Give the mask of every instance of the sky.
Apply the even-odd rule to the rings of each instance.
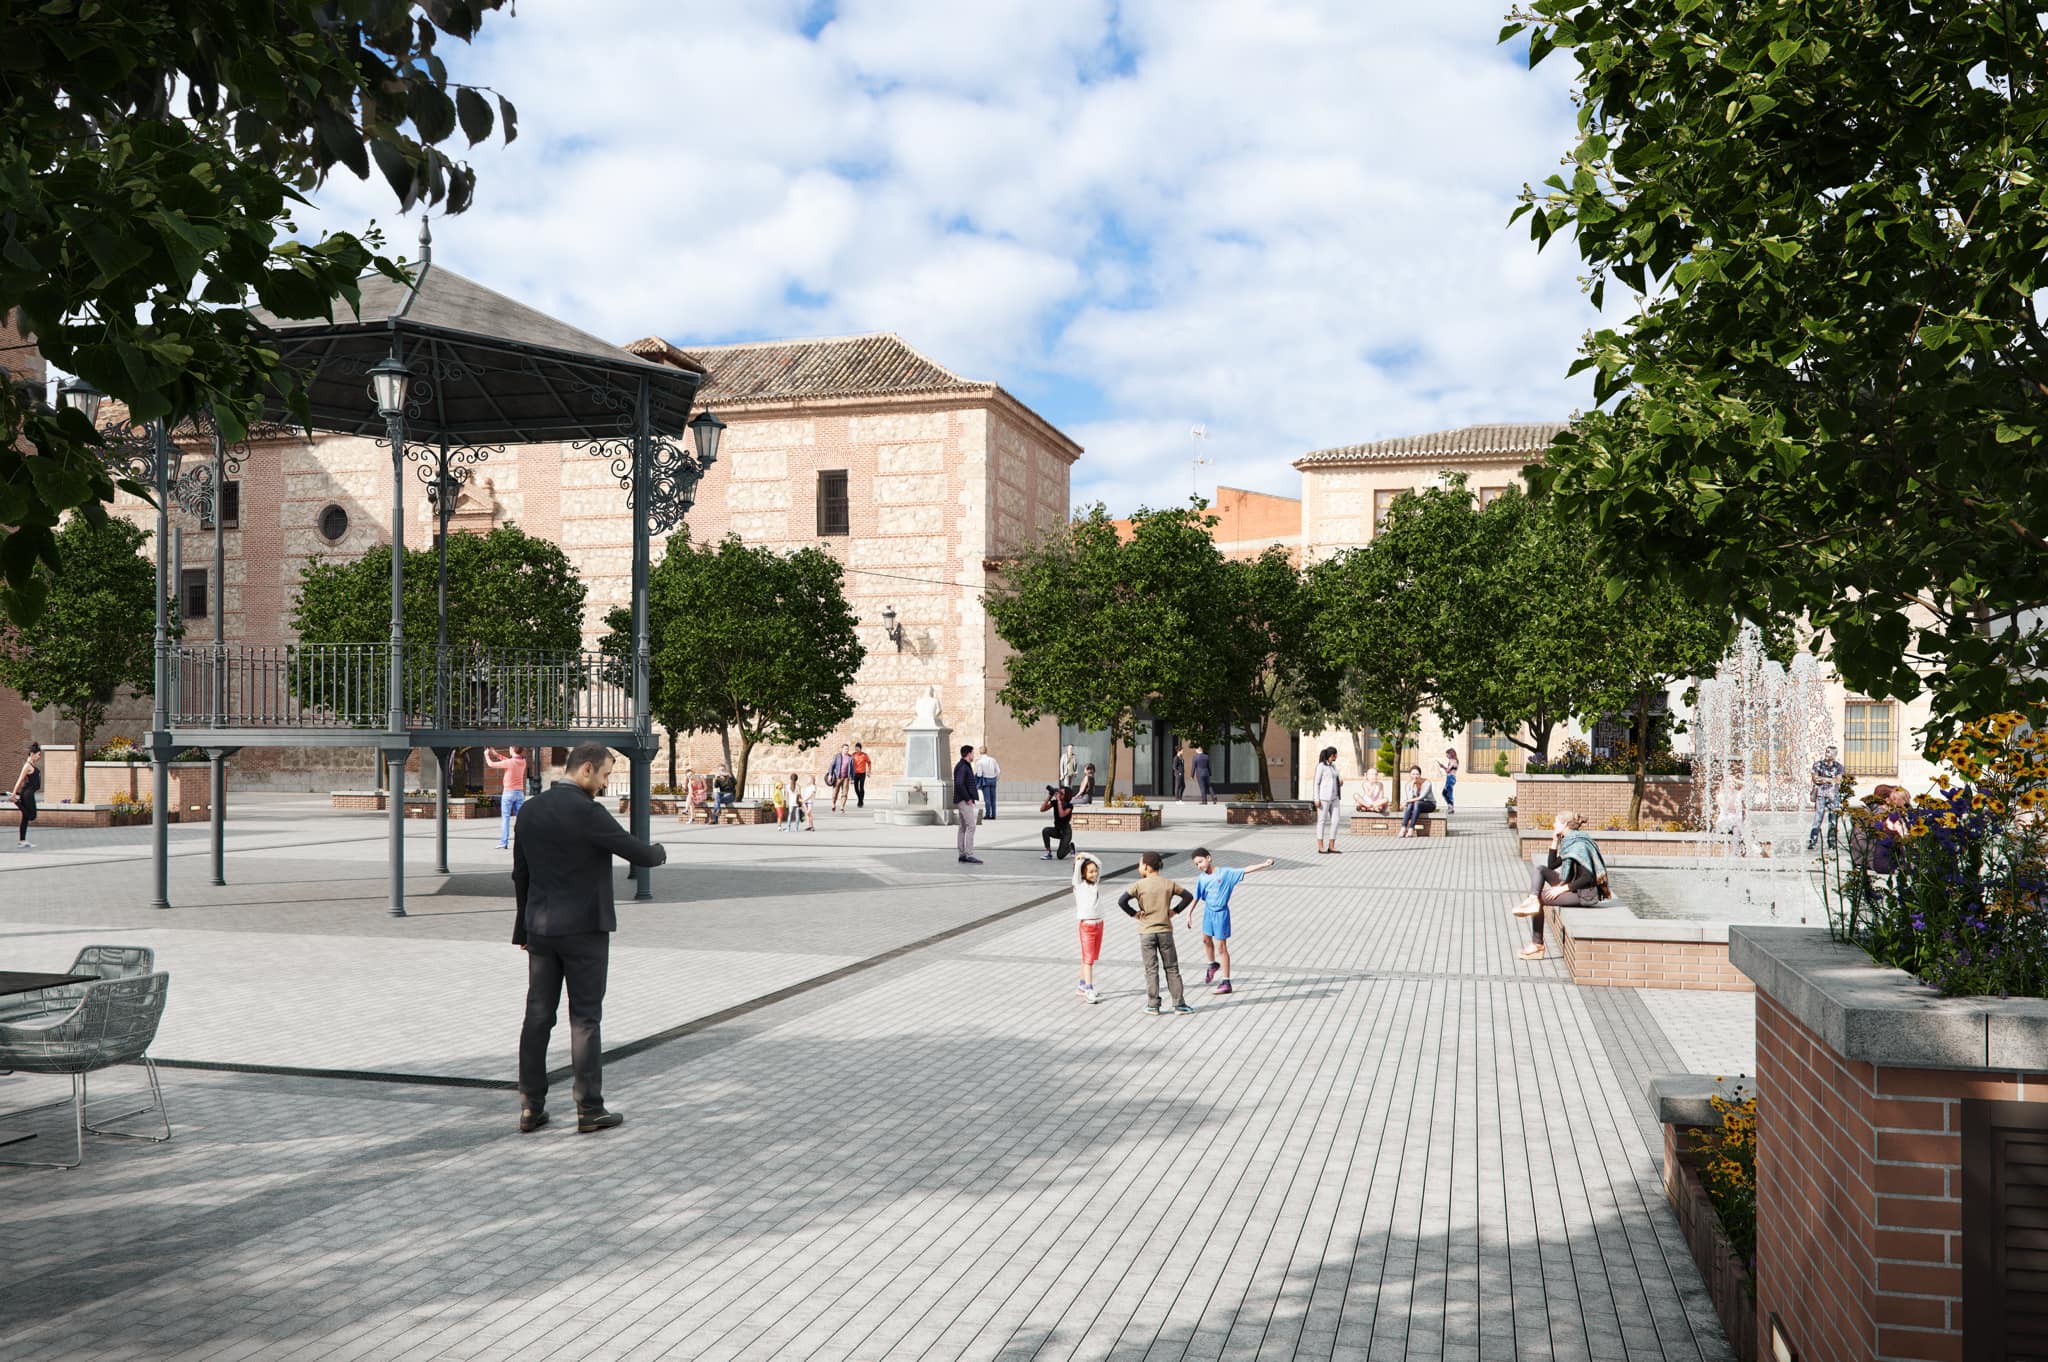
[[[454,79],[495,87],[519,107],[519,138],[470,152],[480,183],[470,212],[434,224],[436,261],[613,341],[657,334],[679,344],[891,332],[961,376],[1001,384],[1086,448],[1072,475],[1076,507],[1101,499],[1118,515],[1225,485],[1298,496],[1294,459],[1314,449],[1480,422],[1561,419],[1590,402],[1589,388],[1564,374],[1594,317],[1567,241],[1538,254],[1523,225],[1507,225],[1520,188],[1554,171],[1573,134],[1567,63],[1558,57],[1531,73],[1516,50],[1496,45],[1503,0],[517,0],[517,16],[492,15],[478,44],[444,49]],[[342,174],[321,190],[312,226],[358,230],[373,220],[409,255],[418,234],[383,187]]]

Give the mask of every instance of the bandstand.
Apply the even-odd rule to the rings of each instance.
[[[228,446],[207,420],[104,431],[123,475],[154,490],[157,610],[152,718],[147,744],[153,767],[153,907],[168,908],[169,761],[181,749],[202,749],[212,761],[213,878],[224,883],[225,763],[240,750],[269,747],[373,747],[387,760],[390,912],[405,916],[405,767],[414,748],[434,753],[437,872],[446,874],[451,756],[468,747],[561,747],[594,740],[620,751],[629,762],[631,831],[648,838],[654,733],[649,704],[648,580],[652,539],[682,522],[704,469],[716,459],[723,424],[707,412],[690,419],[701,374],[650,362],[435,265],[423,232],[423,259],[410,284],[367,275],[354,319],[304,326],[254,314],[305,388],[312,431],[372,437],[390,449],[391,622],[388,640],[372,644],[228,644],[218,609],[211,643],[173,637],[167,610],[171,505],[214,513],[213,498],[244,459],[279,456],[274,439]],[[446,559],[441,555],[436,639],[408,640],[403,621],[405,499],[408,480],[418,483],[438,511],[442,543],[455,492],[473,467],[512,446],[549,443],[609,462],[632,520],[630,661],[596,652],[451,648],[447,641]],[[307,427],[275,392],[266,398],[264,435],[289,435]],[[60,400],[96,416],[99,394],[76,382],[59,385]],[[213,513],[216,582],[221,581],[221,516]],[[651,870],[635,870],[637,899],[651,898]]]

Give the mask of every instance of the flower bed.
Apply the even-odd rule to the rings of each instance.
[[[1928,754],[1945,760],[1961,781],[1945,773],[1936,777],[1938,788],[1904,806],[1880,803],[1875,793],[1851,811],[1848,852],[1832,854],[1826,877],[1830,929],[1837,939],[1862,947],[1877,964],[1900,968],[1944,996],[2048,996],[2048,830],[2034,812],[2048,802],[2048,734],[2035,732],[2018,714],[2005,713],[1965,726],[1945,748]]]
[[[1736,1083],[1734,1096],[1724,1095],[1725,1082],[1686,1075],[1661,1078],[1653,1084],[1652,1097],[1664,1135],[1663,1180],[1666,1194],[1731,1346],[1741,1362],[1754,1362],[1758,1355],[1754,1267],[1755,1217],[1754,1174],[1755,1098]]]
[[[1251,826],[1283,825],[1292,826],[1312,826],[1315,821],[1315,808],[1311,801],[1232,801],[1226,808],[1226,823],[1230,825]]]
[[[1516,823],[1521,830],[1549,832],[1557,812],[1569,810],[1584,816],[1595,831],[1609,820],[1628,816],[1633,796],[1633,780],[1629,775],[1527,772],[1515,776]],[[1643,824],[1661,825],[1668,821],[1686,822],[1695,816],[1694,778],[1688,774],[1651,776],[1646,779],[1641,814]]]

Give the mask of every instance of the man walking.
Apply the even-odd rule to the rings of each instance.
[[[857,741],[853,746],[851,758],[851,772],[857,807],[864,808],[866,779],[871,767],[871,758]]]
[[[826,774],[827,783],[832,792],[830,806],[833,811],[842,811],[851,791],[852,761],[848,747],[843,743],[838,753],[834,756]]]
[[[952,775],[952,801],[958,822],[957,831],[958,860],[962,863],[982,864],[981,860],[973,855],[976,824],[980,807],[978,777],[973,760],[975,749],[970,745],[963,745]]]
[[[983,802],[985,819],[992,820],[996,818],[996,793],[1000,775],[1000,766],[984,746],[975,763],[977,786]]]
[[[513,943],[528,952],[529,988],[519,1047],[520,1132],[529,1134],[547,1124],[547,1051],[565,981],[568,989],[573,1085],[580,1134],[620,1126],[624,1117],[605,1108],[601,1091],[601,1014],[607,979],[610,934],[617,929],[612,859],[615,855],[639,867],[665,864],[666,848],[631,836],[598,802],[614,767],[614,753],[602,744],[584,743],[570,751],[565,779],[531,800],[522,811],[515,828],[513,878],[517,905]]]
[[[1198,788],[1201,804],[1209,804],[1211,797],[1211,759],[1205,747],[1196,748],[1191,764],[1192,775]]]
[[[500,850],[510,846],[513,823],[526,800],[525,786],[528,763],[523,751],[516,748],[508,750],[501,756],[495,748],[486,747],[484,755],[486,766],[501,772],[501,833]]]
[[[1824,827],[1829,850],[1837,850],[1844,767],[1837,757],[1837,748],[1831,745],[1825,749],[1823,758],[1812,766],[1812,790],[1815,806],[1815,819],[1809,834],[1808,851],[1817,849]]]

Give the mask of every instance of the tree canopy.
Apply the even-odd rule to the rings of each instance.
[[[92,736],[104,721],[107,707],[124,687],[146,696],[154,691],[155,566],[140,554],[149,536],[126,520],[105,518],[96,523],[74,516],[57,534],[65,570],[50,574],[44,609],[33,622],[23,625],[0,622],[0,681],[17,690],[34,709],[52,708],[75,729],[79,757],[73,799],[85,802],[85,760]]]
[[[2040,706],[2048,699],[2048,643],[2037,614],[2048,600],[2047,338],[2037,308],[2048,277],[2048,184],[2037,177],[2048,108],[2046,5],[1929,6],[1914,0],[1815,0],[1797,5],[1702,5],[1689,0],[1532,0],[1502,38],[1527,33],[1532,64],[1561,49],[1577,61],[1578,135],[1567,165],[1521,207],[1539,244],[1565,232],[1589,267],[1595,304],[1612,281],[1645,296],[1627,321],[1595,331],[1581,360],[1613,414],[1579,421],[1529,478],[1597,533],[1611,586],[1667,572],[1694,600],[1722,601],[1757,621],[1807,616],[1847,684],[1872,695],[1906,698],[1931,688],[1940,727],[1950,715]]]
[[[436,39],[470,39],[502,0],[55,0],[0,8],[0,318],[17,315],[44,357],[118,399],[136,421],[180,421],[210,410],[229,440],[242,439],[266,387],[296,393],[296,382],[242,308],[251,299],[284,319],[330,318],[337,302],[356,303],[358,279],[371,268],[398,277],[376,231],[302,237],[290,215],[336,166],[366,178],[373,162],[406,210],[420,203],[460,213],[472,197],[475,173],[443,150],[459,130],[471,146],[492,134],[517,135],[513,106],[452,80]],[[33,618],[49,588],[34,564],[58,564],[58,522],[71,509],[100,521],[115,490],[82,415],[46,411],[30,394],[0,383],[0,609],[19,622]]]
[[[811,547],[784,554],[728,537],[714,545],[694,545],[681,538],[673,539],[649,579],[650,687],[655,718],[672,732],[717,728],[727,743],[737,733],[741,749],[731,765],[743,791],[752,751],[762,741],[813,747],[854,715],[849,691],[867,652],[857,639],[857,621],[844,595],[842,567],[830,555]],[[613,611],[608,650],[623,658],[629,648],[630,612]]]
[[[1313,604],[1303,578],[1286,549],[1275,544],[1250,560],[1221,560],[1216,568],[1216,645],[1205,660],[1222,686],[1224,707],[1211,731],[1241,730],[1249,736],[1257,757],[1260,798],[1272,798],[1266,745],[1275,714],[1295,715],[1335,690],[1335,677],[1312,644]]]

